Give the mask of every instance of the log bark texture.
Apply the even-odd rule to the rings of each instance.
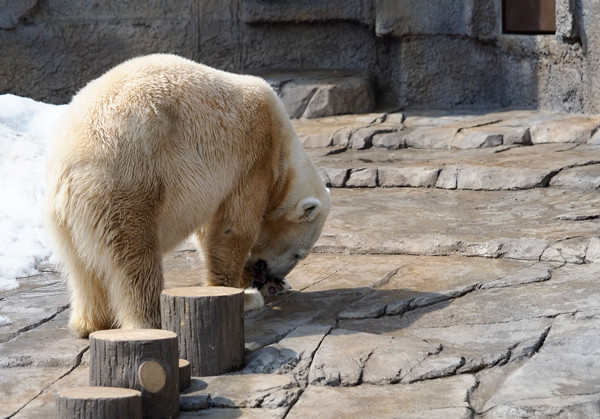
[[[191,365],[188,360],[183,359],[179,359],[179,391],[182,392],[189,388],[191,384]]]
[[[226,287],[193,287],[175,288],[164,290],[161,295],[161,306],[162,328],[176,333],[178,337],[179,351],[179,357],[188,360],[191,364],[193,376],[204,376],[217,375],[239,369],[244,365],[244,293],[241,289]]]
[[[119,418],[142,419],[142,407],[141,394],[139,391],[130,389],[109,387],[80,387],[63,389],[58,392],[56,398],[56,405],[57,419],[92,419]]]
[[[89,380],[90,386],[120,387],[139,390],[142,396],[142,409],[144,418],[176,418],[179,414],[179,365],[177,352],[177,336],[170,331],[151,329],[117,329],[100,331],[90,334],[90,363]]]

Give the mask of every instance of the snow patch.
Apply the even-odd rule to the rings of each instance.
[[[51,134],[58,120],[66,109],[66,105],[52,105],[9,94],[0,95],[0,291],[17,288],[19,284],[17,278],[38,273],[36,266],[37,262],[49,257],[50,253],[42,227],[41,207],[43,198],[46,173],[46,153]],[[0,326],[9,321],[6,317],[0,316]]]

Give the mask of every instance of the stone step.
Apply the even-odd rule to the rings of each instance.
[[[598,189],[600,185],[600,147],[590,145],[544,144],[528,147],[490,148],[470,150],[425,150],[413,149],[391,150],[371,149],[362,151],[352,150],[332,154],[326,149],[310,149],[309,153],[319,168],[323,181],[330,187],[432,187],[446,189],[489,190],[516,190],[550,186],[554,187],[584,189]]]
[[[305,148],[342,147],[360,150],[371,148],[397,149],[404,148],[431,149],[458,149],[491,148],[500,146],[554,143],[568,143],[600,145],[600,116],[573,115],[542,111],[504,110],[488,113],[472,111],[461,111],[385,112],[294,121],[294,125]]]
[[[549,186],[582,189],[596,189],[600,187],[600,117],[564,115],[542,111],[501,111],[487,114],[431,112],[403,113],[398,112],[340,116],[294,121],[295,127],[303,144],[320,169],[323,180],[329,187],[435,187],[445,189],[500,190],[526,189]]]
[[[332,189],[332,209],[322,235],[314,248],[314,252],[342,254],[392,254],[437,256],[452,255],[489,258],[504,258],[557,263],[581,263],[600,262],[600,241],[599,237],[600,195],[595,191],[587,191],[551,188],[515,191],[479,191],[409,188],[345,189]]]
[[[367,73],[350,70],[277,70],[275,71],[259,72],[255,73],[269,82],[282,101],[291,118],[316,118],[346,114],[361,114],[373,111],[375,104],[375,98],[371,78]]]

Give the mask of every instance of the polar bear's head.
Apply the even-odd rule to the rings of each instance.
[[[323,187],[324,194],[319,194],[319,197],[309,196],[301,199],[288,207],[284,213],[276,217],[265,217],[258,238],[252,250],[248,261],[249,265],[266,262],[266,269],[269,276],[282,279],[297,265],[299,261],[307,257],[320,235],[329,212],[330,206],[329,192]]]
[[[292,125],[283,106],[271,90],[269,90],[272,101],[271,111],[276,115],[273,119],[279,122],[272,125],[276,128],[272,135],[272,139],[279,139],[281,147],[279,159],[274,159],[273,179],[277,179],[269,197],[267,207],[262,220],[260,230],[248,257],[247,266],[254,272],[258,271],[267,276],[276,279],[282,279],[303,259],[307,257],[320,235],[331,207],[330,194],[313,162],[307,154]]]

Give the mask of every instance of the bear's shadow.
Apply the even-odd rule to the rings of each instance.
[[[304,323],[329,325],[333,328],[342,328],[353,327],[348,330],[366,331],[367,326],[360,327],[361,322],[368,323],[368,332],[376,334],[389,333],[405,328],[427,313],[445,308],[452,302],[452,295],[432,292],[420,292],[405,288],[401,289],[384,290],[367,287],[332,289],[318,291],[303,291],[293,290],[288,294],[265,298],[265,307],[260,310],[246,313],[247,339],[252,340],[255,326],[270,329],[269,324],[276,324],[280,335],[286,328],[282,325],[289,324],[289,331],[297,328],[302,319],[308,320]]]

